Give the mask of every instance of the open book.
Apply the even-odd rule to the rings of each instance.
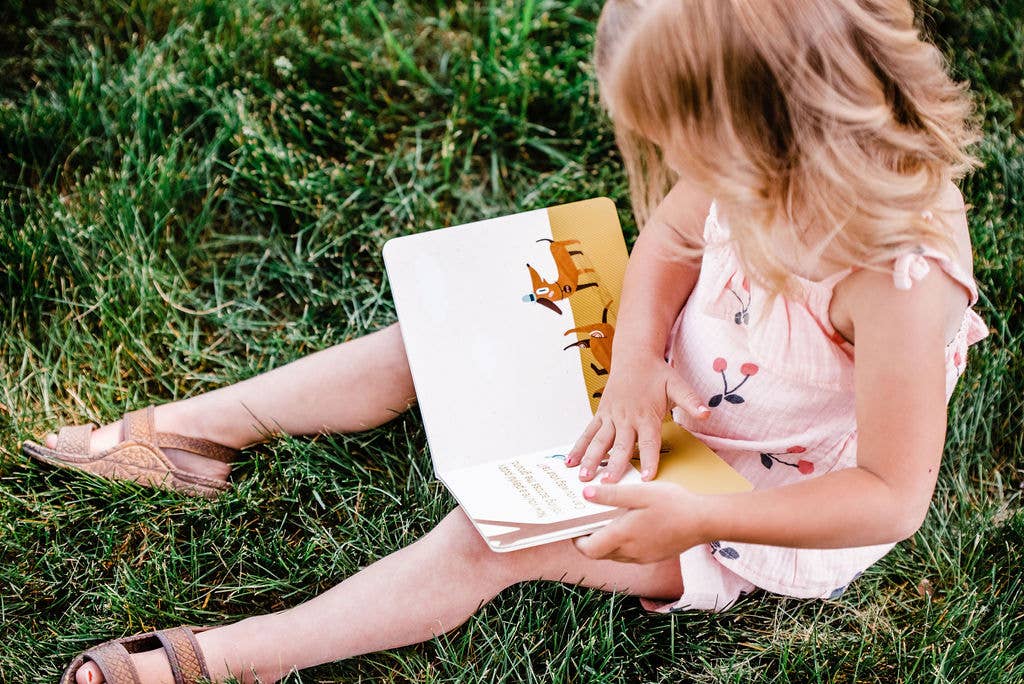
[[[391,239],[384,247],[385,261],[436,475],[455,497],[493,550],[508,551],[590,533],[626,511],[585,501],[577,469],[564,466],[564,457],[592,418],[612,365],[611,348],[627,253],[614,204],[604,197]],[[665,421],[658,479],[673,481],[695,492],[714,493],[750,490],[751,485],[698,440],[671,421]],[[638,467],[632,467],[621,481],[641,483]]]

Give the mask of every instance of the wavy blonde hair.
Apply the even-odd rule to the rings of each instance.
[[[673,166],[715,198],[720,212],[727,220],[740,257],[750,274],[775,293],[793,292],[792,269],[779,254],[799,247],[834,266],[882,269],[898,253],[921,243],[956,254],[949,221],[924,218],[937,207],[947,181],[959,178],[978,163],[967,149],[978,137],[966,86],[949,79],[939,50],[919,37],[911,7],[905,0],[612,0],[602,19],[596,53],[601,96],[610,113],[627,170],[635,215],[641,227],[678,177]],[[631,29],[613,36],[625,17],[634,21]]]

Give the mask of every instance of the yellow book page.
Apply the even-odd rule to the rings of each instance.
[[[672,420],[668,420],[662,424],[662,445],[658,470],[655,481],[669,482],[680,485],[692,492],[703,494],[716,494],[749,491],[754,489],[750,483],[702,442]],[[633,458],[633,464],[639,469],[640,465],[639,458]]]
[[[569,270],[578,272],[577,290],[568,298],[577,327],[566,332],[583,347],[580,355],[581,367],[589,395],[592,411],[596,412],[611,364],[611,351],[619,300],[628,256],[621,230],[608,231],[607,226],[619,227],[615,205],[607,197],[582,201],[547,208],[554,244],[564,246]],[[726,493],[752,490],[752,485],[704,444],[673,421],[667,419],[662,428],[662,451],[656,480],[674,482],[696,493]],[[639,469],[639,458],[633,463]]]
[[[586,353],[580,353],[581,370],[588,389],[591,412],[595,411],[611,365],[611,351],[618,306],[628,255],[614,203],[609,198],[596,198],[547,208],[554,245],[564,245],[565,253],[571,255],[571,268],[580,274],[577,289],[568,300],[577,326],[566,332],[567,343],[586,344]]]

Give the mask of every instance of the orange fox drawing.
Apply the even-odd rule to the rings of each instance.
[[[570,240],[556,241],[546,238],[540,238],[537,242],[547,241],[557,269],[556,282],[545,281],[530,264],[526,264],[531,276],[533,291],[523,297],[523,302],[536,302],[562,316],[562,311],[554,302],[570,297],[576,291],[590,287],[598,287],[598,282],[579,284],[580,275],[595,272],[592,268],[578,268],[572,256],[584,254],[581,250],[571,250],[567,248],[572,245],[580,244],[580,240]]]
[[[567,331],[563,334],[586,333],[588,337],[566,346],[562,350],[567,350],[574,347],[590,349],[597,363],[591,363],[591,367],[598,376],[607,374],[611,370],[612,356],[612,347],[614,335],[614,326],[607,322],[608,312],[612,302],[609,302],[604,308],[602,315],[602,322],[577,327]],[[593,393],[595,397],[600,397],[601,391]]]

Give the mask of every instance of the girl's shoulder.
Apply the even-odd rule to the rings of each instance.
[[[958,251],[955,261],[965,273],[973,279],[973,253],[966,213],[966,206],[962,194],[955,184],[949,182],[942,198],[939,209],[953,230],[953,237]]]
[[[928,289],[928,301],[943,320],[948,339],[952,338],[960,328],[966,311],[977,299],[977,291],[973,276],[973,256],[966,215],[966,206],[959,190],[953,183],[949,183],[937,206],[931,213],[930,220],[942,220],[951,230],[956,253],[951,255],[924,248],[908,248],[907,253],[893,260],[891,274],[866,269],[854,271],[836,284],[829,310],[829,316],[834,328],[852,344],[855,339],[855,306],[892,297],[897,290]],[[934,270],[935,276],[925,278]]]

